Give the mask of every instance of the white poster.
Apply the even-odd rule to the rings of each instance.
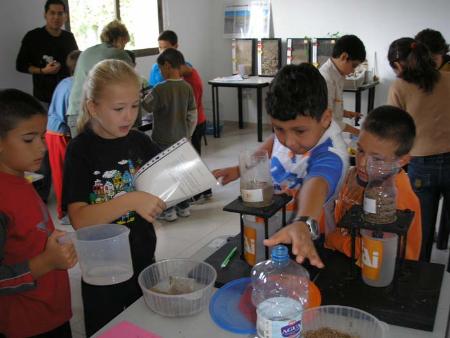
[[[229,38],[268,38],[270,31],[270,0],[225,0],[224,17],[224,37]]]

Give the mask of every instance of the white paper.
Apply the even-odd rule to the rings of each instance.
[[[270,27],[270,22],[271,0],[226,0],[224,6],[224,38],[260,38],[269,37]]]
[[[171,207],[204,191],[219,183],[218,182],[201,159],[193,147],[187,139],[184,138],[157,155],[143,166],[135,175],[133,183],[136,190],[147,192],[159,197],[166,203],[167,207]]]
[[[245,79],[239,74],[237,74],[235,75],[223,77],[218,77],[213,80],[214,81],[221,81],[226,82],[231,81],[229,82],[236,81],[242,81]]]
[[[366,197],[365,199],[364,197],[363,210],[368,213],[376,214],[376,201],[375,199],[371,199]]]

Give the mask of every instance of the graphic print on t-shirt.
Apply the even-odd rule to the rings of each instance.
[[[95,204],[102,203],[123,195],[134,190],[132,185],[133,177],[137,170],[132,160],[125,160],[125,159],[118,162],[118,169],[111,170],[102,172],[97,170],[93,172],[94,178],[95,179],[92,186],[92,190],[90,194],[90,204]],[[122,216],[113,223],[122,224],[126,224],[135,221],[135,211],[131,211]]]

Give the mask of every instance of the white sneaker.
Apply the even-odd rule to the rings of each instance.
[[[178,216],[177,217],[177,212],[174,207],[167,209],[161,214],[157,217],[158,219],[163,220],[170,222],[177,220]]]
[[[181,217],[188,217],[192,214],[190,212],[190,208],[189,206],[185,208],[181,208],[177,206],[175,207],[176,211],[176,214]]]

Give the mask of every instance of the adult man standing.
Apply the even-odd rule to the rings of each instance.
[[[32,74],[33,82],[33,95],[42,102],[46,109],[48,107],[54,90],[59,81],[71,75],[65,63],[68,54],[72,51],[78,49],[78,47],[73,34],[62,29],[67,19],[66,7],[63,1],[59,0],[47,0],[45,7],[45,12],[44,17],[46,21],[46,26],[30,30],[22,40],[22,44],[16,60],[16,69],[20,72]],[[40,172],[44,175],[44,180],[39,193],[44,201],[47,200],[51,184],[50,169],[47,154],[42,163]]]

